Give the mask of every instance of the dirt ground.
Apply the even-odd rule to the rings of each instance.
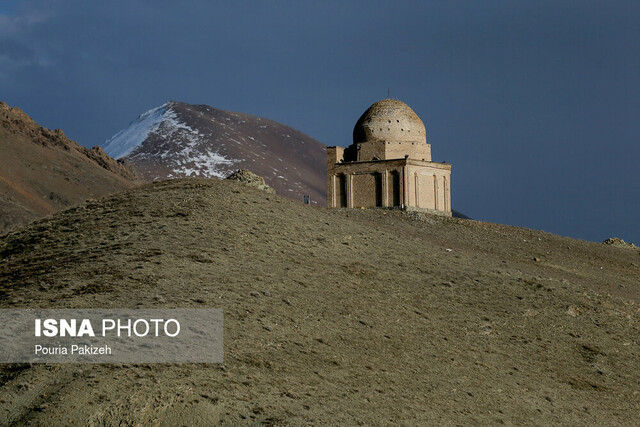
[[[113,308],[222,308],[225,318],[225,364],[141,365],[0,365],[0,423],[24,425],[386,425],[499,424],[636,425],[640,417],[640,251],[571,239],[538,231],[473,221],[381,210],[333,210],[311,207],[229,181],[185,179],[152,184],[47,217],[0,239],[0,307]]]

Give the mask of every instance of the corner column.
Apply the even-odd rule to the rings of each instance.
[[[350,173],[345,175],[346,183],[346,197],[347,205],[348,209],[353,207],[353,194],[352,181],[353,175],[354,174]]]
[[[329,186],[330,190],[328,194],[327,195],[327,202],[329,207],[335,208],[336,206],[335,196],[336,190],[336,176],[337,175],[333,174],[330,177],[330,182]]]
[[[406,166],[407,165],[404,165],[402,171],[402,203],[405,209],[407,208],[409,204],[408,177],[408,170]]]
[[[390,206],[389,197],[389,171],[385,170],[382,177],[382,193],[383,205],[384,207],[388,207]]]

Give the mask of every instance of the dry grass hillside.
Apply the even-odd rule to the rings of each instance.
[[[0,102],[0,234],[30,221],[77,204],[89,198],[99,197],[132,187],[137,178],[127,165],[111,158],[99,147],[88,149],[67,138],[61,129],[51,130],[40,126],[19,108],[9,107],[6,103]]]
[[[0,368],[0,418],[3,424],[36,425],[196,425],[200,424],[337,425],[516,424],[635,425],[640,417],[640,350],[639,343],[640,255],[638,250],[570,239],[537,231],[459,219],[451,219],[377,210],[331,210],[311,207],[230,181],[185,179],[155,183],[61,212],[0,238],[1,307],[115,308],[210,307],[225,310],[225,365],[5,365]]]

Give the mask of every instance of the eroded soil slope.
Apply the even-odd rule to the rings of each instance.
[[[191,179],[156,183],[47,217],[0,240],[1,307],[213,307],[225,310],[225,364],[221,365],[4,365],[0,371],[0,418],[3,423],[92,425],[131,424],[182,425],[213,423],[240,424],[318,424],[355,425],[471,423],[631,425],[640,418],[639,342],[640,255],[637,250],[585,242],[520,228],[378,210],[330,210],[311,207],[232,182]]]
[[[88,149],[67,138],[60,129],[52,130],[40,126],[19,108],[12,108],[0,101],[0,234],[41,217],[77,204],[89,198],[101,197],[133,186],[137,178],[125,163],[112,159],[99,147]]]

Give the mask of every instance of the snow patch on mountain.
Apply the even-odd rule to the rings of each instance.
[[[103,144],[103,148],[108,155],[116,159],[123,158],[141,144],[148,136],[152,132],[157,128],[163,120],[166,112],[168,103],[166,103],[161,106],[150,110],[142,114],[126,128],[117,133]]]
[[[126,156],[131,160],[141,160],[159,157],[171,168],[172,176],[195,176],[224,178],[228,173],[229,166],[238,161],[226,158],[213,148],[209,136],[204,134],[181,121],[172,107],[171,103],[167,103],[161,106],[148,111],[140,116],[126,128],[107,141],[104,146],[105,151],[114,158],[121,158]],[[170,147],[157,152],[141,152],[136,150],[148,137],[151,133],[161,141],[159,148]]]

